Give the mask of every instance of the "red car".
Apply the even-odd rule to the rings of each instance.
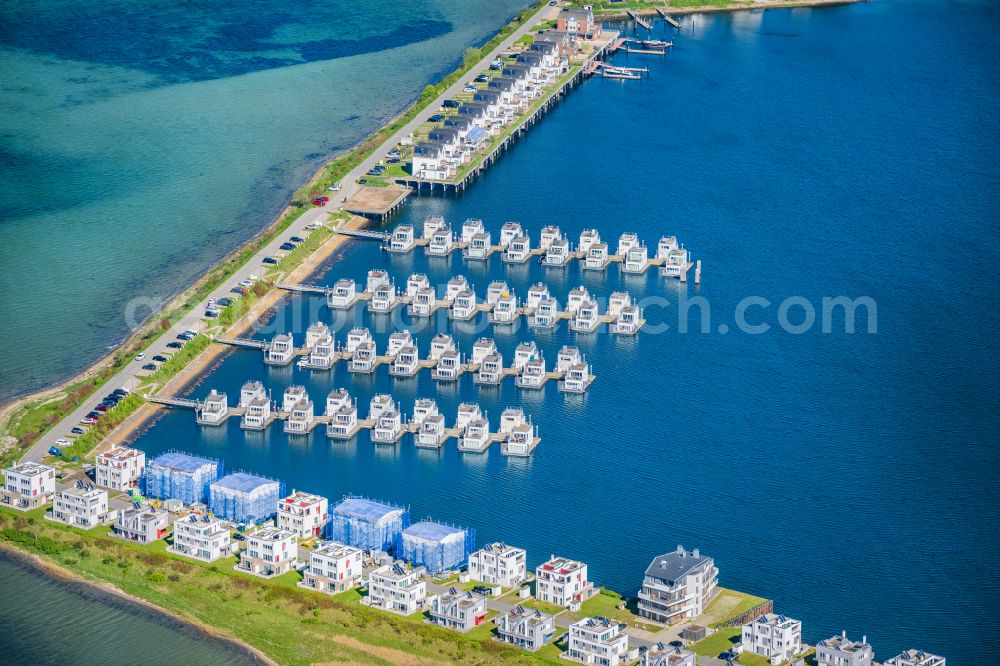
[[[327,202],[320,199],[316,199],[311,203],[316,206],[325,206]]]
[[[327,196],[321,196],[316,198],[318,200],[326,202],[327,202],[331,199]]]

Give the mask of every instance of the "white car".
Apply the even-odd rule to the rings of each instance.
[[[245,288],[249,288],[251,287],[253,283],[249,280],[244,280],[240,281],[240,286],[244,287]]]
[[[207,300],[208,305],[211,305],[215,303],[217,299],[214,297],[212,297]]]
[[[145,352],[141,352],[136,355],[135,360],[136,361],[142,361],[145,357]]]
[[[335,191],[333,192],[339,191],[342,189],[342,185],[339,183],[337,183],[327,188],[331,191]]]
[[[58,447],[70,446],[73,443],[68,439],[64,438],[60,438],[55,441],[55,445]]]

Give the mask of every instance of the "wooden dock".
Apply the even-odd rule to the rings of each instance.
[[[669,14],[661,8],[656,8],[657,13],[662,17],[664,21],[673,27],[679,29],[681,28],[681,24]]]
[[[626,10],[626,13],[637,25],[649,30],[653,27],[650,23],[631,10]]]
[[[344,211],[370,219],[379,220],[384,220],[396,211],[411,192],[409,188],[393,186],[383,187],[377,187],[365,185],[341,207]],[[345,233],[346,229],[340,232]]]

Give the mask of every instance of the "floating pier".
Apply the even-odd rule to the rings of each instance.
[[[657,13],[663,18],[663,20],[673,27],[679,29],[681,28],[681,24],[669,14],[661,8],[656,8]]]
[[[652,28],[652,25],[633,11],[627,9],[626,13],[637,25],[649,30]]]

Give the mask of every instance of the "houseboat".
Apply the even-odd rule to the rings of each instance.
[[[616,255],[624,259],[629,250],[639,245],[639,241],[637,235],[634,233],[626,232],[621,234],[618,244]]]
[[[547,297],[540,301],[529,318],[529,325],[538,328],[550,328],[555,326],[561,316],[559,308],[559,304],[556,299]]]
[[[438,305],[436,294],[433,288],[428,287],[417,290],[413,296],[408,307],[408,313],[412,316],[418,316],[425,317],[432,316]]]
[[[440,357],[432,370],[432,378],[439,381],[456,381],[465,370],[465,366],[461,361],[461,354],[456,350],[452,349],[444,352]]]
[[[239,406],[243,408],[247,407],[251,401],[257,398],[264,398],[267,394],[262,382],[258,381],[247,381],[241,388]]]
[[[502,355],[498,353],[491,353],[484,357],[479,365],[478,369],[474,376],[474,383],[486,385],[498,385],[502,382],[504,372]]]
[[[496,324],[515,324],[521,313],[516,295],[505,293],[499,298],[490,314],[490,321]]]
[[[423,273],[414,273],[409,276],[406,285],[406,296],[411,299],[422,289],[430,289],[431,285],[427,275]]]
[[[574,312],[570,322],[570,329],[576,332],[587,333],[595,331],[600,323],[600,319],[597,302],[593,298],[589,298],[579,305],[579,306]]]
[[[391,444],[398,442],[404,433],[404,429],[401,415],[394,403],[390,406],[387,406],[379,415],[375,421],[371,436],[371,440],[376,443]]]
[[[642,309],[635,305],[631,304],[622,308],[615,319],[612,326],[612,332],[616,334],[627,335],[636,335],[645,323]]]
[[[414,440],[415,446],[422,448],[440,448],[445,440],[446,436],[445,420],[443,415],[439,414],[434,414],[426,417],[420,425],[414,434]]]
[[[284,422],[284,430],[285,434],[302,435],[308,434],[315,422],[314,409],[313,401],[307,399],[297,402],[290,411],[288,417]]]
[[[380,393],[374,395],[370,401],[368,419],[375,421],[385,412],[390,411],[398,411],[397,407],[395,402],[389,394]]]
[[[632,305],[633,303],[631,296],[627,291],[618,291],[612,293],[609,298],[607,314],[613,317],[617,317],[623,308]]]
[[[436,362],[443,355],[445,351],[456,351],[457,349],[454,340],[451,335],[444,333],[439,333],[432,339],[430,353],[430,359]]]
[[[378,313],[389,313],[399,303],[394,282],[387,285],[379,285],[373,292],[368,307],[369,312]]]
[[[411,344],[403,347],[399,350],[393,359],[389,371],[390,375],[398,377],[412,377],[416,375],[419,369],[420,365],[417,346]]]
[[[281,409],[286,414],[290,413],[295,406],[301,402],[308,401],[309,397],[304,386],[298,385],[290,385],[284,390]]]
[[[583,268],[587,270],[605,270],[608,266],[610,262],[608,247],[605,242],[596,242],[587,250],[584,259]]]
[[[475,292],[471,290],[464,290],[456,295],[449,309],[448,315],[450,319],[462,321],[466,321],[474,318],[478,311],[477,300]]]
[[[690,261],[690,257],[688,252],[682,249],[676,249],[669,252],[661,269],[661,274],[665,277],[671,277],[682,278],[689,265]]]
[[[195,413],[197,425],[220,425],[229,417],[229,409],[226,394],[212,389],[210,393],[196,409]]]
[[[471,420],[465,427],[459,441],[458,450],[465,452],[483,452],[488,448],[491,442],[491,434],[489,430],[489,421],[484,417],[479,417]]]
[[[295,350],[293,340],[291,333],[276,334],[267,346],[264,353],[264,360],[265,364],[277,366],[284,366],[290,364],[295,354]]]
[[[330,329],[325,323],[317,322],[307,328],[305,339],[305,347],[308,351],[315,347],[319,340],[330,336]]]
[[[492,239],[490,233],[487,231],[474,234],[466,247],[463,251],[463,257],[470,260],[484,260],[489,258],[493,251]]]
[[[490,305],[495,305],[496,303],[503,294],[511,292],[507,281],[502,280],[491,281],[488,286],[486,294],[486,302]]]
[[[515,379],[515,383],[518,388],[539,389],[543,387],[548,377],[544,357],[539,355],[532,358],[523,365],[521,373]]]
[[[327,306],[333,309],[348,309],[356,303],[358,298],[355,281],[353,280],[344,278],[337,281],[332,289],[327,292]]]
[[[662,260],[666,260],[670,253],[675,250],[679,249],[676,237],[670,236],[664,236],[659,239],[657,247],[656,258]]]
[[[326,401],[326,407],[325,412],[326,416],[331,417],[343,407],[349,407],[354,404],[352,399],[345,389],[341,388],[332,390],[328,395]]]
[[[519,343],[515,349],[515,353],[513,366],[516,370],[521,371],[529,361],[539,356],[539,352],[536,344],[533,340]]]
[[[522,235],[522,227],[518,222],[508,221],[502,227],[500,232],[499,243],[502,248],[507,248],[512,240]]]
[[[599,232],[595,229],[586,229],[581,232],[578,245],[578,251],[585,253],[588,252],[591,247],[597,243],[601,242]]]
[[[588,388],[594,377],[591,371],[591,367],[581,361],[570,366],[563,378],[559,383],[559,390],[564,392],[575,393],[583,393]]]
[[[643,274],[649,267],[648,249],[644,244],[639,243],[628,250],[623,259],[622,272],[629,274]]]
[[[470,285],[468,279],[463,275],[457,275],[450,278],[446,286],[445,300],[450,304],[454,301],[456,296],[461,292],[470,290]]]
[[[356,348],[351,358],[348,370],[353,373],[370,373],[374,372],[378,362],[377,348],[374,342],[370,341],[366,341],[359,344]]]
[[[502,262],[518,264],[527,262],[531,255],[531,245],[530,238],[526,233],[513,238],[504,250],[502,257]]]
[[[582,285],[570,291],[567,300],[567,310],[572,313],[575,313],[578,308],[585,302],[592,299],[591,293]]]
[[[537,308],[542,300],[551,298],[551,296],[547,285],[539,282],[532,285],[527,292],[526,306],[530,309]]]
[[[390,276],[385,270],[379,269],[373,269],[367,272],[367,275],[365,291],[369,294],[374,294],[379,287],[392,285],[392,282]]]
[[[547,251],[550,245],[557,240],[561,240],[563,235],[559,227],[551,225],[547,225],[541,230],[540,241],[540,246],[543,251]]]
[[[448,225],[444,224],[434,232],[427,246],[427,254],[431,256],[448,256],[455,248],[455,240],[454,233]]]
[[[540,263],[546,267],[565,267],[572,257],[571,249],[569,241],[563,237],[552,241],[548,246],[544,254],[540,259]]]
[[[582,362],[582,356],[579,347],[564,345],[560,350],[557,356],[556,372],[565,374],[573,364]]]
[[[539,440],[537,433],[537,428],[533,427],[530,423],[521,423],[514,426],[501,445],[501,452],[503,455],[516,456],[528,456],[538,444]]]
[[[409,224],[399,224],[393,231],[385,247],[389,252],[398,253],[406,253],[412,251],[416,245],[416,241],[415,232],[413,226]]]
[[[496,353],[497,349],[495,341],[492,338],[482,337],[474,343],[473,347],[471,363],[476,366],[480,365],[487,356]]]
[[[389,336],[386,353],[391,358],[395,358],[399,351],[405,347],[414,345],[414,340],[409,330],[395,331]]]
[[[240,424],[242,429],[249,430],[264,430],[275,418],[271,408],[271,401],[266,397],[257,397],[250,400],[247,404]]]
[[[430,398],[418,398],[414,404],[414,409],[412,421],[415,425],[420,425],[429,417],[440,413],[436,401]]]
[[[329,334],[324,337],[319,339],[309,351],[309,353],[298,361],[298,366],[303,369],[322,370],[329,370],[337,362],[336,345],[334,338]]]
[[[436,233],[447,226],[444,217],[439,215],[432,215],[425,218],[422,229],[422,240],[431,241]]]
[[[475,403],[468,403],[464,402],[459,405],[455,423],[455,428],[459,430],[464,430],[467,425],[474,420],[482,418],[483,414],[479,405]]]
[[[499,431],[502,434],[509,434],[516,425],[522,424],[528,422],[523,409],[515,407],[506,407],[501,415]]]
[[[357,327],[350,330],[347,337],[346,350],[348,354],[353,354],[362,343],[368,343],[373,342],[373,338],[369,329],[362,327]]]
[[[474,235],[483,233],[485,231],[483,221],[480,219],[476,219],[470,218],[465,221],[462,226],[461,241],[466,244],[470,244]]]

